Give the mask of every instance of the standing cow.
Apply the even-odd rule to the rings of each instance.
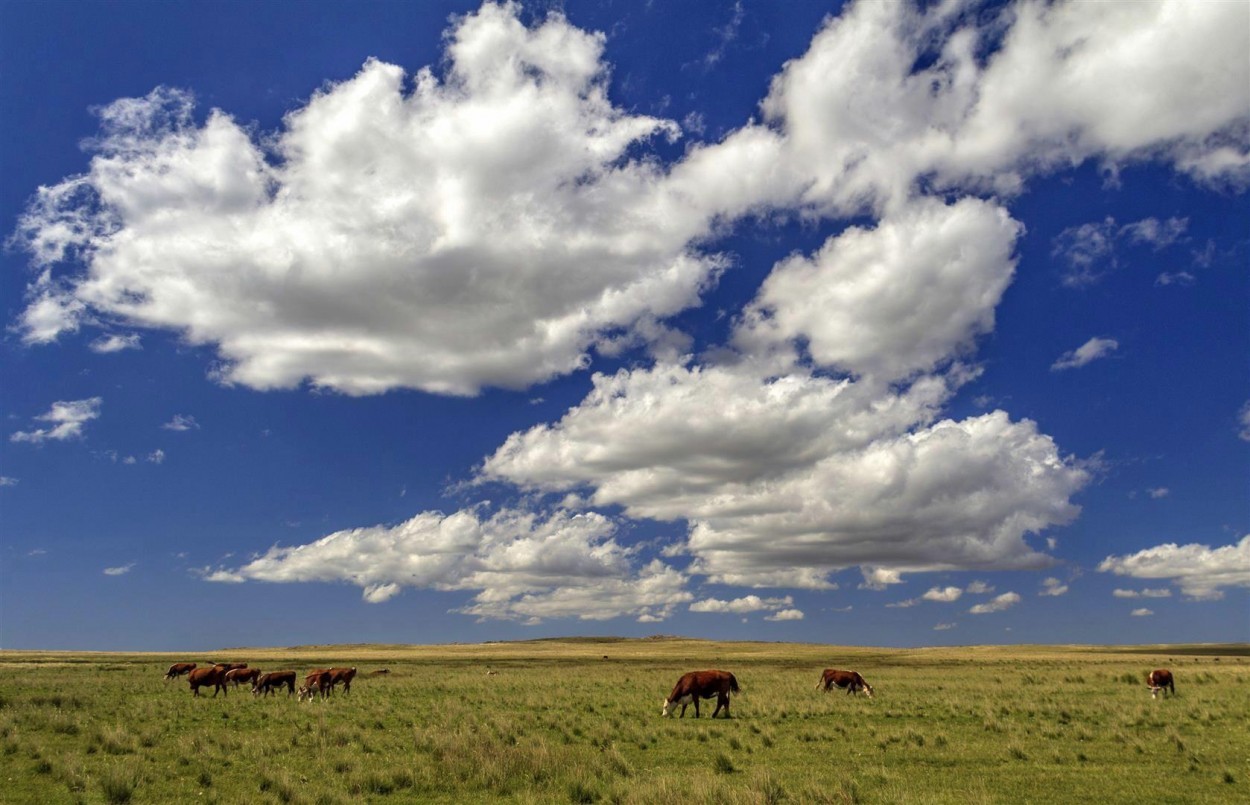
[[[870,699],[874,694],[873,689],[858,672],[834,669],[824,669],[816,687],[828,692],[835,686],[841,689],[846,689],[848,695],[853,693],[858,694],[862,689]]]
[[[322,699],[326,698],[332,686],[332,675],[329,668],[311,671],[306,677],[303,685],[297,691],[299,701],[310,701],[319,694]]]
[[[191,671],[188,676],[189,684],[194,696],[199,697],[199,687],[214,686],[214,698],[219,691],[228,695],[225,683],[226,669],[221,666],[214,666],[210,668],[198,668]]]
[[[330,675],[330,685],[332,690],[334,685],[343,684],[344,694],[349,694],[352,681],[356,674],[356,667],[348,668],[331,668],[327,671]]]
[[[231,683],[236,689],[241,682],[249,682],[254,686],[261,673],[260,669],[252,668],[236,668],[227,671],[225,675],[225,681]]]
[[[193,662],[182,662],[171,665],[164,677],[166,682],[189,673],[197,668],[197,664]]]
[[[288,690],[288,697],[294,693],[297,675],[295,671],[279,671],[262,674],[253,684],[252,691],[254,697],[258,695],[270,695],[276,689],[280,689],[285,686]]]
[[[1160,691],[1170,691],[1172,695],[1175,695],[1175,690],[1173,676],[1169,669],[1156,669],[1148,674],[1147,679],[1147,684],[1150,690],[1153,698],[1157,698]]]
[[[717,713],[723,709],[725,718],[730,718],[730,693],[738,693],[740,689],[736,679],[732,673],[716,670],[706,670],[686,673],[680,678],[667,699],[663,701],[662,716],[670,716],[677,705],[681,705],[681,713],[679,717],[683,718],[687,705],[693,703],[696,718],[700,716],[699,700],[717,697],[717,704],[711,717],[715,718]]]

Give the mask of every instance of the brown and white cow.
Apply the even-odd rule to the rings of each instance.
[[[198,668],[191,671],[188,675],[189,684],[194,696],[199,697],[199,687],[214,686],[214,698],[219,691],[226,695],[225,677],[227,670],[220,666],[214,666],[210,668]]]
[[[1147,684],[1150,690],[1153,698],[1157,698],[1160,691],[1170,691],[1172,695],[1175,695],[1174,681],[1172,673],[1166,669],[1156,669],[1148,674],[1147,679]]]
[[[329,693],[332,687],[332,675],[329,668],[311,671],[306,677],[303,685],[297,690],[299,701],[311,700],[319,694],[324,699]]]
[[[182,662],[171,665],[164,677],[166,682],[189,673],[197,667],[197,664],[193,662]]]
[[[714,718],[723,708],[726,719],[730,717],[730,693],[738,693],[740,689],[736,679],[732,673],[718,670],[707,670],[686,673],[679,679],[668,698],[663,701],[662,716],[670,716],[678,705],[682,706],[680,717],[684,717],[687,705],[693,703],[695,710],[695,718],[699,717],[699,700],[717,697],[717,705],[710,717]]]
[[[232,684],[236,689],[241,682],[249,682],[254,686],[261,673],[260,669],[250,668],[235,668],[226,672],[225,677],[225,681]]]
[[[256,679],[252,688],[253,695],[269,695],[276,689],[280,689],[285,686],[288,690],[288,697],[295,692],[297,675],[295,671],[278,671],[263,674]]]
[[[828,693],[834,686],[846,689],[848,695],[853,693],[858,694],[862,689],[870,699],[874,694],[873,689],[858,672],[834,669],[824,669],[816,687]]]

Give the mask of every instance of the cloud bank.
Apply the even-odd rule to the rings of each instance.
[[[466,396],[491,386],[519,389],[591,366],[596,354],[648,347],[647,362],[593,376],[591,392],[558,420],[514,433],[482,462],[474,478],[687,527],[665,557],[690,556],[686,568],[642,558],[615,539],[613,521],[594,511],[422,513],[401,524],[338,531],[308,545],[274,548],[241,567],[207,572],[211,581],[350,582],[376,603],[414,587],[474,592],[465,614],[531,622],[553,617],[661,619],[693,598],[688,579],[745,587],[833,588],[832,573],[859,566],[867,588],[881,589],[910,572],[1048,567],[1044,532],[1072,521],[1091,473],[1030,421],[1000,410],[958,419],[945,413],[951,398],[979,373],[975,355],[1014,276],[1022,227],[1005,206],[1034,177],[1094,161],[1107,171],[1151,159],[1201,183],[1240,189],[1250,183],[1250,31],[1239,3],[1049,3],[1024,1],[1001,7],[858,2],[825,22],[804,54],[780,67],[752,122],[663,163],[654,143],[682,136],[675,122],[633,113],[611,102],[604,36],[579,30],[559,13],[527,28],[516,6],[489,4],[452,22],[441,72],[367,61],[356,76],[326,85],[289,113],[278,131],[259,135],[218,109],[198,123],[191,93],[166,87],[104,107],[89,169],[38,191],[15,236],[36,269],[17,328],[26,344],[43,344],[83,329],[126,326],[173,333],[218,352],[218,380],[264,390],[309,384],[353,395],[403,388]],[[780,214],[818,222],[857,219],[814,251],[780,260],[733,323],[727,341],[696,355],[670,319],[698,302],[729,261],[713,249],[723,228]],[[1120,228],[1111,220],[1073,234],[1061,253],[1092,277],[1120,240],[1160,249],[1182,238],[1186,222],[1148,220]],[[1055,364],[1076,367],[1109,353],[1115,342],[1096,338]],[[1156,565],[1142,554],[1104,561],[1104,569],[1145,577]],[[12,437],[32,441],[81,433],[82,421]],[[1188,573],[1181,588],[1206,595],[1227,583]],[[1021,600],[1007,592],[969,612],[998,612]],[[747,597],[691,605],[732,607],[779,600]],[[780,604],[764,608],[775,621],[803,616]]]
[[[534,624],[549,618],[574,617],[590,621],[629,615],[645,621],[663,620],[675,606],[692,600],[684,574],[657,560],[639,566],[634,552],[613,539],[614,525],[600,514],[558,511],[545,518],[530,512],[506,509],[484,519],[474,510],[461,510],[449,515],[426,511],[400,524],[337,531],[309,544],[287,547],[276,546],[238,568],[205,569],[204,578],[216,582],[346,582],[361,588],[364,600],[377,604],[396,596],[405,588],[476,592],[471,602],[458,611],[485,619],[510,619]]]
[[[1140,579],[1170,579],[1178,586],[1182,594],[1192,599],[1207,600],[1222,598],[1226,587],[1250,588],[1250,534],[1234,544],[1215,548],[1200,544],[1179,545],[1168,543],[1123,556],[1109,556],[1099,564],[1098,571]],[[1160,597],[1157,590],[1144,590],[1141,596]],[[1120,597],[1133,597],[1121,595],[1124,591],[1117,590],[1114,594]]]

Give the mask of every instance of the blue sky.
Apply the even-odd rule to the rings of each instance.
[[[1075,4],[597,3],[0,3],[4,337],[0,351],[0,647],[181,650],[308,643],[473,641],[587,634],[687,636],[906,646],[985,643],[1242,641],[1250,639],[1250,313],[1250,7],[1242,3]]]

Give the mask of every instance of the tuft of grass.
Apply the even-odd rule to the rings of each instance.
[[[100,777],[100,788],[105,801],[113,805],[120,805],[131,802],[139,785],[138,776],[131,768],[115,766],[107,769]]]
[[[736,770],[730,758],[723,753],[718,753],[713,762],[713,767],[716,772],[722,774],[731,774]]]
[[[568,800],[573,803],[594,803],[598,795],[596,789],[584,780],[578,779],[570,783],[567,790]]]

